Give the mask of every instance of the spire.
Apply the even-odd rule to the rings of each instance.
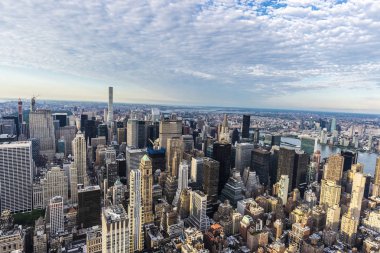
[[[224,118],[222,126],[224,127],[228,127],[228,125],[227,114],[224,114]]]

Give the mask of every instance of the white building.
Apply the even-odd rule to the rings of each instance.
[[[122,205],[113,205],[103,209],[102,214],[102,253],[116,253],[114,252],[122,253],[128,253],[134,251],[130,251],[129,240],[129,234],[128,217],[126,211]]]
[[[50,200],[49,207],[50,227],[50,233],[51,235],[55,235],[56,233],[63,232],[64,230],[64,223],[63,202],[63,198],[60,196],[55,196]]]
[[[130,173],[130,202],[128,207],[129,215],[130,238],[130,242],[131,252],[143,250],[144,246],[144,236],[143,232],[144,216],[142,202],[142,184],[141,171],[138,169],[132,169]]]
[[[33,206],[32,199],[33,168],[34,166],[32,158],[31,142],[14,142],[12,143],[6,143],[0,144],[0,189],[1,211],[7,209],[13,212],[27,211],[31,211]]]
[[[84,134],[80,132],[78,132],[72,143],[72,147],[74,158],[74,165],[77,169],[77,178],[78,184],[82,184],[87,185],[86,158],[86,142]]]
[[[207,204],[207,195],[202,192],[197,190],[198,191],[191,191],[190,194],[190,210],[189,223],[195,227],[202,231],[205,231],[210,225],[209,219],[206,214]]]
[[[178,185],[176,194],[173,201],[173,206],[177,206],[180,195],[182,191],[182,189],[188,188],[188,173],[189,167],[187,163],[187,161],[182,161],[179,167]]]
[[[45,177],[40,181],[43,191],[43,198],[44,206],[48,205],[51,198],[55,196],[61,196],[63,199],[64,204],[66,204],[68,200],[68,179],[64,172],[61,168],[57,167],[52,167],[45,175]]]

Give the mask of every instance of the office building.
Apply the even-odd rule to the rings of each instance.
[[[167,139],[166,158],[166,163],[167,163],[166,167],[168,171],[171,176],[176,177],[178,176],[178,172],[179,164],[181,163],[183,155],[182,144],[181,140],[182,139],[174,137],[176,138],[169,138]]]
[[[140,122],[136,119],[129,119],[127,123],[127,146],[132,147],[138,148],[138,136],[138,122]]]
[[[344,157],[338,154],[334,154],[329,157],[328,162],[325,166],[324,170],[323,179],[328,180],[330,180],[335,182],[338,184],[340,184],[342,177],[343,171]]]
[[[277,181],[279,181],[281,176],[286,174],[289,178],[289,191],[292,191],[293,181],[294,165],[295,155],[296,153],[294,149],[285,148],[281,147],[279,151],[278,162],[277,177]]]
[[[321,184],[320,203],[324,208],[324,210],[326,210],[330,207],[332,207],[340,204],[341,188],[341,186],[336,183],[336,181],[322,179]]]
[[[79,132],[78,132],[72,143],[72,147],[74,159],[74,165],[77,169],[77,180],[78,184],[82,184],[86,185],[87,181],[87,174],[86,147],[86,141],[83,133]]]
[[[309,160],[310,155],[301,150],[296,150],[294,160],[293,178],[292,183],[293,181],[292,189],[296,188],[301,189],[302,187],[306,188],[307,179],[307,175]]]
[[[153,213],[153,196],[152,198],[153,184],[152,163],[149,157],[145,154],[142,158],[140,164],[140,169],[142,178],[141,181],[142,184],[141,189],[142,203],[144,210],[144,223],[142,224],[152,223],[154,218]]]
[[[203,180],[203,164],[204,158],[195,158],[193,157],[191,161],[191,167],[190,178],[192,182],[195,182],[199,184],[202,184]]]
[[[88,186],[78,190],[78,198],[77,219],[77,223],[80,228],[88,228],[93,226],[100,225],[101,221],[101,192],[100,188],[97,184],[96,186]]]
[[[213,144],[213,149],[212,158],[217,161],[219,162],[219,177],[218,190],[218,194],[221,194],[221,192],[224,186],[228,180],[230,176],[231,160],[231,144],[227,143],[221,143],[217,142]]]
[[[249,138],[250,121],[250,115],[243,115],[242,128],[242,138]]]
[[[262,148],[257,148],[253,150],[252,149],[251,156],[251,166],[250,164],[252,170],[255,171],[259,178],[261,184],[268,185],[270,180],[275,180],[275,178],[271,179],[269,178],[269,174],[271,165],[271,155],[270,151],[268,151]]]
[[[159,133],[160,145],[162,147],[167,148],[167,140],[170,138],[181,137],[182,133],[182,120],[177,118],[174,114],[169,118],[164,118],[164,119],[160,121],[159,129]]]
[[[344,159],[343,170],[345,172],[350,170],[352,165],[357,163],[358,157],[358,153],[350,150],[343,150],[345,151],[341,151],[341,157],[342,155]]]
[[[188,188],[188,175],[189,167],[187,163],[187,161],[183,161],[179,166],[178,183],[177,191],[172,204],[173,206],[177,206],[182,190]]]
[[[70,187],[70,202],[72,205],[76,205],[78,202],[78,175],[77,168],[73,165],[75,164],[71,164],[69,168]]]
[[[134,238],[129,234],[132,232],[129,228],[128,216],[127,213],[122,205],[114,205],[103,208],[102,213],[102,248],[101,253],[116,253],[114,252],[122,253],[127,253],[136,252],[130,248],[130,237]]]
[[[332,206],[327,208],[326,215],[326,229],[332,230],[336,232],[338,232],[340,221],[340,219],[341,209],[339,205],[334,205]]]
[[[49,207],[50,228],[50,233],[52,236],[56,235],[56,234],[64,231],[64,223],[63,202],[63,198],[60,196],[56,196],[51,199],[50,198]]]
[[[142,175],[142,171],[139,169],[132,169],[130,173],[130,192],[128,212],[129,216],[129,221],[130,241],[129,245],[130,245],[131,252],[139,251],[143,250],[144,246],[143,224],[145,224],[144,218],[143,203]]]
[[[53,123],[53,118],[50,110],[39,110],[37,111],[30,112],[29,117],[29,130],[30,138],[35,138],[39,140],[40,146],[40,153],[47,156],[50,161],[54,158],[56,148],[55,143],[55,131]]]
[[[289,176],[287,175],[281,175],[280,179],[273,187],[273,194],[280,198],[282,201],[282,205],[285,205],[287,202],[289,190]]]
[[[86,235],[86,247],[87,253],[102,253],[102,228],[99,226],[95,226],[88,229],[87,228]]]
[[[228,180],[221,192],[220,200],[223,201],[228,200],[230,204],[234,207],[238,206],[237,205],[237,202],[243,199],[244,199],[243,191],[244,185],[239,172],[236,170],[234,170],[231,176]]]
[[[113,87],[108,87],[108,114],[107,119],[108,125],[111,125],[111,122],[113,122]]]
[[[138,169],[142,158],[146,153],[146,150],[142,149],[133,148],[131,147],[127,147],[126,150],[126,158],[125,156],[126,162],[126,170],[127,182],[129,181],[130,171],[133,169]]]
[[[44,206],[48,205],[50,200],[55,196],[61,196],[64,204],[68,204],[68,178],[65,174],[64,170],[59,167],[53,167],[48,171],[47,171],[44,178],[40,181],[43,191],[43,200]]]
[[[33,171],[34,164],[32,158],[32,146],[31,142],[14,142],[12,143],[6,143],[0,144],[0,202],[1,212],[7,209],[13,212],[22,212],[31,211],[33,203],[32,200],[32,193]]]
[[[200,191],[191,191],[190,194],[190,215],[188,219],[188,222],[193,226],[202,231],[205,231],[210,225],[209,219],[208,218],[206,214],[207,202],[207,195]]]
[[[372,196],[376,197],[380,197],[380,158],[379,156],[376,160],[376,164],[375,171],[374,179],[372,189]]]
[[[252,152],[254,148],[254,145],[250,143],[239,143],[237,144],[236,145],[235,165],[235,169],[236,169],[242,174],[245,168],[251,166],[251,162]]]
[[[314,152],[316,140],[316,138],[305,135],[301,136],[300,135],[301,145],[301,149],[306,153],[309,155],[312,155]]]
[[[202,176],[204,194],[207,194],[208,198],[214,202],[216,201],[218,197],[219,177],[220,163],[217,161],[213,159],[207,157],[203,157],[205,158],[202,158],[203,178]]]

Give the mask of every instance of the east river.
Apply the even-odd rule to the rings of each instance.
[[[362,152],[358,152],[358,162],[364,164],[364,172],[373,176],[374,174],[376,163],[376,159],[379,155],[375,153]],[[318,143],[318,147],[321,152],[321,155],[322,159],[325,158],[329,157],[330,154],[339,153],[341,152],[341,148],[327,145],[319,145]],[[301,144],[300,140],[295,138],[287,137],[281,137],[281,142],[285,142],[299,147]]]

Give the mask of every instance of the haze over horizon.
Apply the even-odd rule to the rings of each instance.
[[[112,1],[97,3],[90,1],[68,1],[62,2],[50,1],[32,2],[3,0],[0,5],[0,81],[2,89],[0,98],[29,98],[34,94],[39,94],[41,99],[64,100],[107,101],[107,85],[115,86],[115,102],[237,107],[317,110],[380,113],[380,2],[365,0],[313,0],[205,1]]]

